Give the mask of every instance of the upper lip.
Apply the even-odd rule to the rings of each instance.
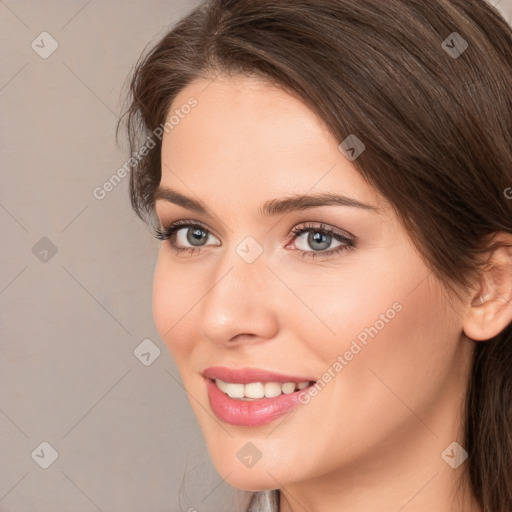
[[[226,382],[245,384],[256,382],[274,382],[283,383],[292,382],[297,383],[314,381],[317,379],[302,376],[290,375],[286,375],[257,368],[231,368],[219,366],[205,368],[203,376],[212,380],[219,379]]]

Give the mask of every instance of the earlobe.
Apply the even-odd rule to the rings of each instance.
[[[498,244],[489,256],[487,268],[481,275],[479,280],[470,299],[470,303],[467,308],[463,324],[463,331],[467,337],[476,341],[484,341],[489,340],[505,329],[512,321],[512,234],[501,233],[494,239]]]

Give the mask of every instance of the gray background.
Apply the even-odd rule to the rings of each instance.
[[[249,497],[225,484],[214,468],[174,364],[152,323],[151,288],[158,243],[130,210],[127,177],[100,201],[93,196],[93,190],[103,185],[128,158],[127,148],[116,148],[114,137],[126,77],[145,45],[163,35],[166,29],[199,1],[153,0],[148,2],[96,1],[14,1],[0,2],[1,77],[0,81],[1,149],[0,228],[2,235],[0,272],[1,349],[0,368],[0,511],[147,512],[188,510],[193,507],[199,512],[235,510]],[[500,0],[498,5],[512,22],[512,0]],[[51,49],[52,41],[41,33],[47,31],[59,46],[46,60],[39,55]],[[46,470],[40,466],[51,461],[51,449],[41,443],[47,441],[59,456]],[[146,339],[140,350],[142,362],[133,352]]]

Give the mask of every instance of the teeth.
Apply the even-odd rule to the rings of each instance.
[[[297,383],[291,382],[285,383],[269,382],[265,383],[259,382],[255,382],[246,384],[234,383],[229,383],[219,379],[215,379],[216,384],[220,390],[232,398],[249,400],[260,399],[264,397],[269,398],[275,397],[281,395],[282,393],[289,394],[297,390],[301,390],[305,388],[309,385],[309,381]]]
[[[250,398],[257,399],[265,397],[265,388],[264,384],[260,382],[250,383],[245,385],[245,390],[244,395],[246,398]],[[229,388],[230,384],[228,384],[228,392]]]
[[[266,398],[270,398],[275,397],[281,395],[282,391],[282,385],[278,383],[270,382],[266,383],[265,382],[264,390],[264,394]]]
[[[216,384],[222,392],[227,393],[228,389],[228,385],[226,382],[219,379],[217,379],[215,380]]]
[[[285,394],[289,394],[294,392],[296,387],[295,383],[286,383],[282,385],[282,392]]]
[[[242,384],[230,384],[226,383],[226,391],[228,395],[232,398],[243,398],[244,396],[244,385]]]

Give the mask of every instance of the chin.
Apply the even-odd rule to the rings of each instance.
[[[275,489],[281,485],[264,470],[256,470],[256,468],[250,469],[236,469],[226,476],[226,473],[218,471],[220,476],[223,477],[225,482],[231,486],[239,490],[255,492]],[[276,477],[279,482],[281,482],[278,474]]]
[[[287,476],[283,470],[283,464],[274,465],[273,461],[265,460],[265,457],[258,458],[257,456],[251,460],[244,460],[247,453],[253,453],[250,447],[252,443],[250,441],[228,446],[223,444],[219,444],[216,440],[211,440],[212,445],[208,444],[211,459],[219,476],[227,483],[233,487],[246,491],[257,491],[270,490],[278,488],[280,484],[288,482]]]

